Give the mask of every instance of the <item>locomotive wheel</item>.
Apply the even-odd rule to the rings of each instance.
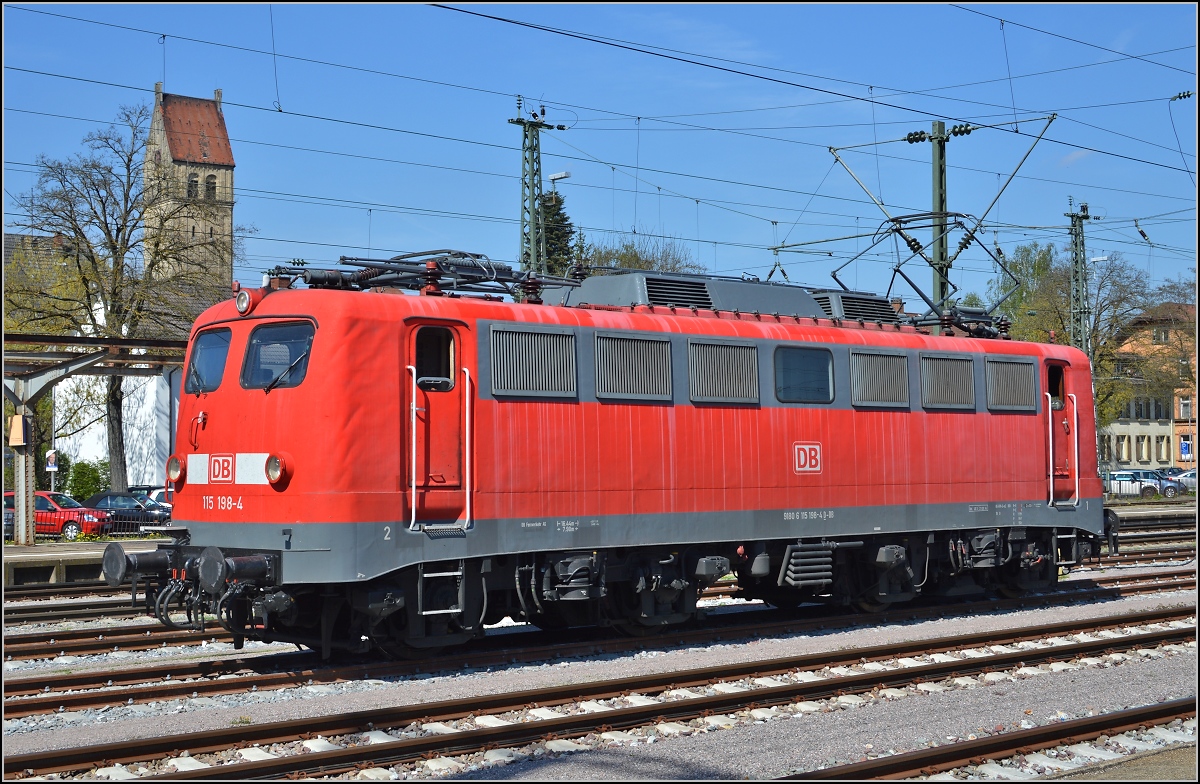
[[[1027,594],[1027,590],[1013,585],[999,584],[997,588],[998,593],[1002,596],[1009,599],[1017,599],[1022,597]]]
[[[781,610],[796,610],[804,601],[804,599],[797,590],[788,590],[776,588],[772,590],[765,590],[757,593],[757,597],[774,607]]]
[[[877,614],[885,611],[890,607],[890,603],[881,601],[865,596],[854,600],[853,605],[858,611],[868,614]]]

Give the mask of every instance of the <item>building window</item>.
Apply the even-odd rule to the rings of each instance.
[[[1113,457],[1112,452],[1112,441],[1110,436],[1104,435],[1099,438],[1099,442],[1100,460],[1103,462],[1111,462]]]
[[[187,198],[194,199],[199,197],[199,174],[191,174],[188,176],[187,187]]]
[[[1118,460],[1122,462],[1129,462],[1131,459],[1131,437],[1127,435],[1117,435],[1118,456]]]
[[[1170,331],[1168,327],[1155,327],[1152,332],[1152,341],[1157,344],[1164,344],[1169,341]]]
[[[1161,463],[1169,463],[1171,459],[1170,436],[1160,436],[1155,438],[1155,459]]]
[[[1179,400],[1179,415],[1180,419],[1190,420],[1192,417],[1192,401],[1191,397],[1181,397]]]
[[[1137,458],[1138,462],[1150,462],[1150,436],[1139,435],[1136,442]]]
[[[1189,462],[1194,460],[1194,453],[1192,447],[1192,437],[1189,433],[1179,436],[1180,456],[1180,462]]]
[[[216,200],[217,187],[215,175],[207,175],[205,182],[205,200]]]

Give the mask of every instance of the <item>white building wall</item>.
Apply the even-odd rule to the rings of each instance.
[[[167,367],[161,377],[126,377],[125,382],[124,427],[127,476],[130,484],[164,485],[165,481],[165,464],[173,449],[175,424],[178,410],[180,371],[179,367]],[[106,424],[102,419],[71,437],[57,439],[56,448],[70,456],[72,460],[108,460]],[[106,383],[102,377],[75,377],[67,379],[54,387],[56,430],[61,426],[58,418],[62,407],[60,403],[78,395],[78,387],[83,384]]]

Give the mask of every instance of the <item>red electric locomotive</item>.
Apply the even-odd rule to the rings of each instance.
[[[404,653],[463,642],[507,616],[548,627],[606,623],[637,634],[696,618],[698,592],[732,571],[746,595],[784,606],[820,600],[877,609],[918,596],[1022,591],[1054,584],[1061,566],[1090,557],[1107,528],[1096,461],[1092,388],[1088,358],[1071,347],[1010,341],[983,320],[969,326],[977,336],[941,335],[902,323],[885,298],[736,279],[629,271],[577,279],[539,279],[471,254],[441,251],[380,262],[348,260],[357,271],[281,268],[263,289],[242,289],[198,318],[191,335],[168,480],[174,485],[174,542],[151,553],[127,554],[115,543],[104,555],[108,580],[147,577],[149,603],[165,624],[197,627],[212,613],[236,638],[292,641],[330,653],[379,647]],[[470,293],[507,285],[524,303]]]

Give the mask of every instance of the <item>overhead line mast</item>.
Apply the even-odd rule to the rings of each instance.
[[[508,121],[522,127],[523,134],[522,151],[521,206],[521,237],[518,257],[523,270],[541,275],[547,273],[547,253],[545,228],[543,218],[543,194],[540,152],[540,130],[568,130],[566,125],[554,125],[544,122],[546,111],[544,105],[539,107],[541,112],[530,112],[531,120],[522,117],[523,103],[522,96],[517,96],[517,117]]]
[[[1072,246],[1072,259],[1070,279],[1070,320],[1068,326],[1069,335],[1072,345],[1081,350],[1092,360],[1091,333],[1091,309],[1089,299],[1088,269],[1083,224],[1085,220],[1096,220],[1101,216],[1090,215],[1087,203],[1081,203],[1077,212],[1073,200],[1069,196],[1069,207],[1071,211],[1063,215],[1071,219],[1070,235]]]

